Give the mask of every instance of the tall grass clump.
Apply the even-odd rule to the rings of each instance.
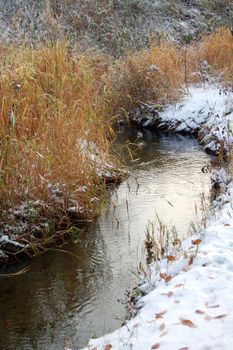
[[[171,102],[177,99],[179,95],[179,89],[182,85],[183,81],[183,72],[182,63],[183,59],[179,48],[175,45],[167,43],[162,43],[161,45],[152,47],[142,51],[129,54],[123,59],[115,61],[108,70],[107,79],[105,86],[105,101],[107,105],[109,114],[123,114],[138,106],[140,102],[149,103],[158,103]]]
[[[104,170],[109,159],[109,146],[108,137],[111,132],[111,125],[101,114],[98,108],[99,91],[100,87],[99,78],[102,73],[101,62],[98,57],[94,59],[90,56],[72,55],[68,44],[64,43],[35,49],[30,48],[2,50],[0,54],[0,113],[1,118],[0,135],[0,203],[2,216],[5,210],[33,202],[46,204],[43,208],[43,214],[57,219],[62,217],[68,220],[66,211],[70,208],[80,213],[84,207],[86,215],[93,207],[93,199],[97,194],[103,179],[100,172]]]
[[[212,34],[207,36],[203,39],[199,45],[199,53],[198,51],[199,56],[202,60],[206,60],[211,67],[212,72],[219,73],[223,73],[223,79],[226,82],[233,82],[233,37],[229,29],[225,28],[219,28]]]

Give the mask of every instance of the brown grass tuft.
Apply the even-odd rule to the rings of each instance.
[[[115,62],[108,73],[106,84],[106,93],[105,97],[109,108],[108,111],[111,114],[116,114],[122,111],[127,112],[138,105],[141,101],[158,103],[171,102],[178,98],[179,93],[178,90],[181,86],[183,82],[183,76],[182,57],[179,48],[173,44],[164,43],[159,46],[155,46],[148,50],[143,50],[142,52],[130,54],[124,59]]]
[[[98,175],[97,167],[109,160],[109,144],[107,137],[111,130],[110,123],[106,123],[98,109],[99,89],[99,63],[91,57],[79,55],[71,55],[69,44],[58,44],[53,46],[34,50],[27,49],[10,51],[7,56],[1,54],[0,68],[1,72],[0,80],[1,120],[0,138],[1,142],[0,157],[1,181],[0,186],[1,208],[15,207],[25,201],[34,200],[40,200],[61,211],[69,206],[83,206],[90,208],[92,199],[101,180]],[[79,190],[86,185],[85,193]],[[57,196],[53,193],[57,192]]]
[[[204,38],[200,44],[199,54],[201,58],[206,60],[212,67],[212,72],[223,72],[225,81],[233,81],[233,37],[229,29],[221,28],[217,30],[212,34]]]

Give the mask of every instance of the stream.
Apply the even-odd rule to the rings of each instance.
[[[208,198],[211,175],[202,173],[201,168],[210,161],[210,157],[206,155],[193,137],[177,135],[169,135],[143,130],[143,139],[137,140],[137,129],[119,133],[116,144],[123,144],[128,140],[132,142],[143,142],[142,147],[133,146],[132,160],[125,152],[124,157],[131,176],[109,194],[108,202],[97,222],[89,225],[86,230],[78,235],[76,242],[71,242],[62,247],[67,253],[54,250],[18,265],[17,270],[26,267],[31,267],[26,274],[7,279],[1,279],[0,292],[0,349],[7,350],[62,350],[66,346],[76,350],[86,345],[90,337],[100,336],[121,326],[126,314],[125,308],[126,292],[135,287],[138,281],[137,270],[139,264],[144,258],[142,251],[146,228],[149,221],[154,221],[157,216],[168,225],[175,225],[180,238],[185,238],[190,231],[190,221],[198,221],[195,206],[200,209],[200,197],[202,192]],[[15,272],[16,267],[9,267],[2,272]],[[199,209],[199,220],[201,214]]]

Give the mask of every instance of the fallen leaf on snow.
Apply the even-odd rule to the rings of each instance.
[[[170,298],[174,293],[171,291],[167,292],[169,293],[161,293],[161,295],[164,295],[169,297]]]
[[[193,256],[191,256],[188,262],[188,264],[189,266],[193,264],[193,260],[194,260]]]
[[[176,257],[171,255],[168,255],[167,258],[167,260],[171,262],[176,260]]]
[[[228,315],[226,314],[221,314],[212,318],[217,319],[221,319],[226,317]]]
[[[169,274],[165,280],[165,282],[167,282],[171,281],[173,277],[170,275]]]
[[[200,244],[202,240],[200,239],[195,239],[197,240],[192,240],[192,244],[195,245],[199,245]]]
[[[176,285],[175,284],[175,288],[178,288],[184,286],[184,284],[180,283]]]
[[[151,349],[155,350],[153,349],[157,349],[161,346],[159,345],[161,344],[157,343],[153,345],[152,345]]]
[[[112,346],[111,344],[107,344],[104,346],[104,350],[109,350],[113,347]]]
[[[232,226],[229,224],[224,224],[225,228],[226,227]]]
[[[217,305],[209,305],[207,301],[205,304],[205,306],[208,308],[217,308],[221,305],[215,304]]]
[[[182,348],[178,349],[180,350],[188,350],[190,348],[188,347],[184,347]]]
[[[164,318],[162,317],[166,314],[167,310],[163,310],[165,311],[162,311],[158,313],[155,314],[155,318],[157,319]]]
[[[159,326],[159,330],[162,331],[165,329],[165,324],[163,323]]]
[[[160,277],[166,281],[164,282],[169,282],[173,277],[165,273],[160,273]]]
[[[175,300],[174,303],[179,304],[181,302],[179,300]]]
[[[198,328],[196,326],[191,320],[187,319],[180,318],[180,319],[182,325],[187,326],[191,328]]]
[[[198,309],[194,312],[197,314],[205,314],[205,312],[201,310]]]
[[[165,336],[168,332],[168,330],[166,330],[160,334],[160,338],[161,337]]]

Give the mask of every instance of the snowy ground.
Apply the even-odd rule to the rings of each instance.
[[[144,350],[148,349],[181,350],[191,349],[196,350],[233,350],[233,204],[233,184],[223,169],[218,173],[225,187],[223,192],[213,204],[214,212],[210,217],[206,228],[197,236],[189,238],[182,244],[181,252],[171,251],[167,259],[151,265],[146,278],[140,288],[146,295],[140,299],[136,305],[139,309],[137,316],[130,320],[126,325],[112,333],[97,339],[90,340],[88,349],[95,350]],[[201,133],[204,146],[216,152],[221,147],[228,151],[232,141],[232,125],[233,121],[232,92],[220,90],[213,85],[205,88],[201,87],[194,87],[190,89],[190,95],[185,96],[182,102],[165,110],[160,116],[160,121],[178,131],[190,131],[195,128]]]
[[[215,84],[203,84],[190,87],[186,92],[182,100],[176,104],[168,106],[163,112],[157,112],[156,106],[143,104],[132,116],[132,121],[143,127],[154,127],[168,131],[178,132],[191,134],[194,133],[199,135],[200,142],[204,144],[205,149],[216,153],[223,147],[228,150],[233,141],[233,137],[231,125],[233,122],[233,94],[232,89],[222,88]]]

